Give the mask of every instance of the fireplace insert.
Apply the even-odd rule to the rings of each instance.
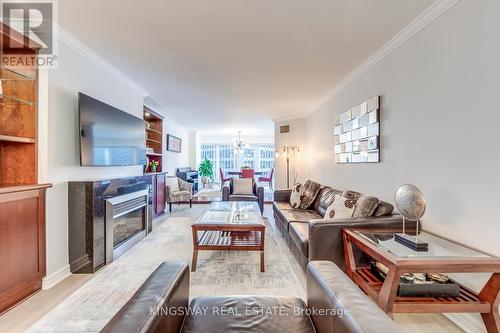
[[[148,190],[142,190],[111,198],[106,200],[105,236],[105,247],[106,263],[109,263],[120,256],[146,236],[148,232]]]

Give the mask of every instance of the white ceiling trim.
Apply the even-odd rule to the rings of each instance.
[[[313,113],[325,104],[328,100],[332,98],[345,88],[351,84],[378,63],[391,54],[409,40],[416,34],[459,2],[461,0],[437,0],[423,12],[412,21],[390,40],[368,58],[349,74],[339,83],[332,88],[320,101],[317,105],[304,114],[300,115],[286,116],[273,119],[274,122],[283,121],[305,117]]]
[[[126,75],[101,57],[82,43],[76,38],[60,26],[56,26],[57,32],[57,38],[63,43],[84,57],[110,74],[129,87],[136,91],[144,97],[150,95],[148,91],[147,91],[136,83]]]

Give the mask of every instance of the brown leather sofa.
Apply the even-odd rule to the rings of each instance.
[[[189,270],[187,265],[179,262],[165,262],[160,265],[125,305],[100,332],[110,333],[135,333],[140,332],[167,333],[188,332],[195,333],[236,332],[339,333],[389,333],[398,332],[397,325],[374,303],[332,262],[320,261],[309,263],[307,275],[307,305],[303,300],[293,297],[265,296],[202,296],[194,298],[188,308],[189,288]]]
[[[402,230],[402,215],[393,214],[393,205],[377,199],[375,210],[367,217],[350,218],[333,220],[324,219],[324,215],[336,195],[348,195],[360,198],[366,195],[353,191],[340,191],[327,186],[323,186],[309,209],[294,209],[290,204],[291,189],[275,190],[274,195],[273,210],[276,223],[291,251],[299,262],[305,271],[308,262],[315,260],[331,260],[343,270],[345,270],[345,264],[341,231],[344,228],[389,228],[395,230]],[[415,222],[407,222],[408,231],[415,228]],[[357,258],[362,255],[356,253]]]
[[[264,207],[264,188],[258,184],[253,179],[253,193],[248,195],[238,194],[233,194],[233,183],[232,179],[224,184],[222,191],[222,201],[253,201],[258,202],[259,207],[262,214]]]

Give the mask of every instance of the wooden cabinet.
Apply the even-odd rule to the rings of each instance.
[[[45,191],[51,184],[37,184],[37,80],[38,72],[36,68],[25,66],[21,60],[37,56],[38,46],[14,30],[0,22],[0,58],[1,62],[0,75],[0,268],[0,314],[41,288],[42,279],[45,275]],[[15,48],[10,47],[17,44]]]
[[[0,314],[41,288],[42,279],[46,274],[45,251],[45,188],[50,187],[49,183],[44,185],[32,185],[0,188],[0,263],[2,267],[0,278]]]
[[[156,217],[164,213],[166,205],[166,196],[165,189],[166,173],[157,173],[152,175],[152,179],[153,189],[152,193],[153,199],[152,197],[153,207],[153,217]]]

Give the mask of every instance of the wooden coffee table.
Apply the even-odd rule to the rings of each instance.
[[[260,251],[260,271],[264,273],[264,254],[265,232],[265,224],[257,202],[242,202],[213,202],[209,207],[192,226],[193,246],[194,246],[193,253],[191,271],[196,271],[197,259],[199,250],[219,250],[242,251]]]
[[[429,246],[427,252],[417,252],[395,241],[392,234],[386,231],[366,229],[362,230],[355,230],[343,229],[343,235],[344,253],[346,262],[346,273],[359,287],[378,303],[379,307],[389,314],[398,312],[405,313],[449,313],[472,312],[480,313],[488,332],[498,333],[500,329],[499,305],[500,301],[500,258],[485,254],[432,234],[425,232],[419,233],[419,239],[428,242]],[[399,297],[397,293],[401,274],[408,273],[468,273],[471,272],[480,272],[493,273],[479,294],[461,284],[459,297]],[[358,266],[354,259],[353,248],[357,248],[372,258],[386,266],[389,270],[384,282],[371,272],[370,267]]]

